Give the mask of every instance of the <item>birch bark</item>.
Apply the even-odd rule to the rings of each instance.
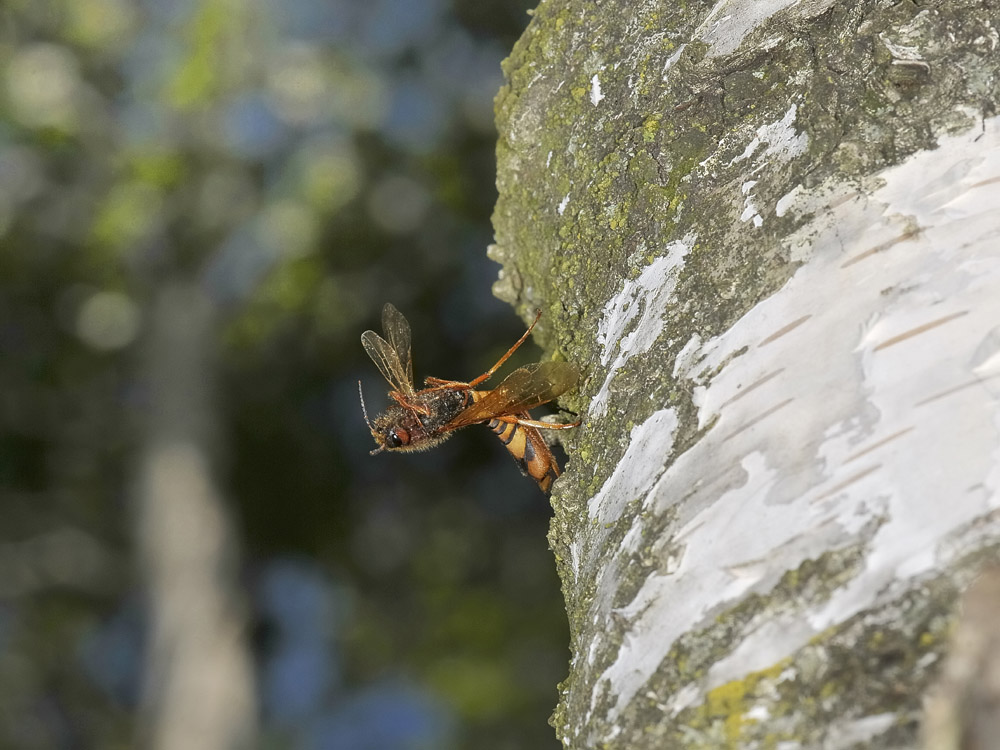
[[[508,80],[497,99],[499,191],[492,256],[504,266],[494,292],[525,311],[544,308],[542,338],[556,356],[581,364],[582,387],[564,401],[585,420],[567,444],[571,460],[552,497],[556,513],[549,536],[563,582],[572,633],[572,660],[553,722],[565,746],[576,748],[749,747],[912,747],[919,741],[923,699],[946,653],[958,595],[1000,548],[1000,137],[997,12],[984,3],[722,1],[713,6],[656,1],[544,0],[504,68]]]

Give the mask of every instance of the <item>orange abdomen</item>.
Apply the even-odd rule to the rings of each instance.
[[[514,458],[522,472],[536,481],[543,492],[548,492],[554,479],[559,476],[559,469],[556,461],[537,428],[524,426],[516,423],[494,419],[488,424]],[[531,418],[526,412],[518,416]]]

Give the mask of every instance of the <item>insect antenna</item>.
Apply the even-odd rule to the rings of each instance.
[[[359,391],[359,395],[362,407],[363,415],[366,422],[370,429],[373,429],[373,426],[368,416],[363,396],[362,385],[361,381],[359,379],[358,383]]]
[[[369,418],[367,413],[366,406],[364,401],[361,380],[358,381],[360,399],[364,418],[373,436],[376,436],[376,431],[373,424]],[[371,456],[383,451],[384,447],[382,444],[377,449],[370,452]]]

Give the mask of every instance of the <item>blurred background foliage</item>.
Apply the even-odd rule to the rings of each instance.
[[[168,279],[198,283],[217,308],[223,486],[241,537],[241,568],[252,629],[263,748],[556,748],[548,721],[569,654],[562,602],[545,538],[549,504],[485,429],[470,429],[429,454],[375,456],[358,404],[357,381],[362,379],[371,411],[385,403],[386,386],[362,351],[359,334],[378,325],[380,306],[390,300],[412,321],[416,374],[468,379],[485,370],[523,331],[522,322],[489,293],[497,268],[485,258],[495,193],[492,100],[501,82],[500,62],[528,21],[529,0],[3,0],[0,11],[0,746],[22,748],[133,747],[148,618],[135,563],[132,493],[148,398],[141,370],[151,302]]]

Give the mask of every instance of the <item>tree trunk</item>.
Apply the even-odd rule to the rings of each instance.
[[[196,285],[166,281],[153,306],[147,366],[150,408],[136,491],[136,533],[150,615],[140,746],[161,750],[238,750],[254,746],[256,725],[253,676],[247,643],[245,607],[239,594],[237,535],[218,486],[218,419],[214,405],[215,349],[218,335],[215,309]]]
[[[495,292],[525,311],[543,308],[542,340],[584,372],[579,390],[564,400],[585,422],[567,442],[570,461],[554,492],[551,540],[562,578],[572,633],[572,662],[553,721],[566,747],[912,747],[919,743],[922,703],[946,652],[958,595],[1000,547],[1000,123],[996,116],[1000,60],[996,10],[981,2],[721,2],[713,6],[655,1],[546,0],[505,65],[507,83],[497,99],[499,131],[495,258],[504,266]]]

